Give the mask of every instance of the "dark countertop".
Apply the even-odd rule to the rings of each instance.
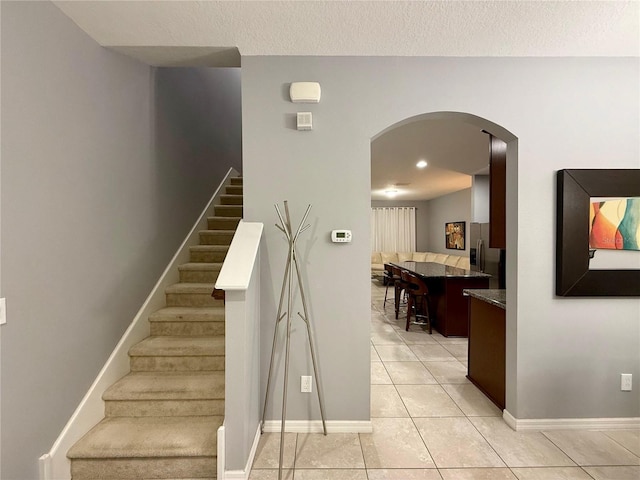
[[[410,261],[406,262],[391,262],[391,264],[410,271],[422,276],[431,278],[446,277],[466,277],[489,278],[492,276],[488,274],[464,269],[433,262],[417,262]]]
[[[506,310],[506,290],[502,289],[463,289],[463,294],[473,297]]]

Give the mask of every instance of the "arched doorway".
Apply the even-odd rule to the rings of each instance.
[[[517,176],[518,138],[504,127],[482,117],[468,113],[443,111],[427,113],[410,117],[399,121],[382,130],[371,138],[372,206],[384,191],[394,184],[397,195],[394,199],[397,206],[403,197],[409,201],[429,201],[466,189],[473,189],[473,175],[490,174],[489,165],[490,156],[489,147],[492,137],[502,142],[506,150],[504,157],[506,165],[504,195],[506,207],[504,225],[506,232],[506,256],[505,287],[508,306],[506,310],[506,362],[505,375],[506,393],[505,412],[516,402],[517,342],[517,285],[516,281],[517,261]],[[429,247],[436,237],[444,237],[439,220],[430,233],[418,232],[417,251]],[[419,160],[426,160],[431,171],[429,175],[419,174],[416,165]],[[472,203],[468,205],[470,222],[474,222],[475,209],[473,191],[469,196]],[[390,174],[388,183],[384,184],[381,173],[386,168]],[[468,245],[464,253],[469,256]]]

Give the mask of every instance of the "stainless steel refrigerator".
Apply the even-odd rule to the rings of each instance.
[[[490,288],[505,288],[505,250],[489,247],[489,243],[490,223],[472,223],[470,225],[470,266],[471,270],[487,273],[491,275],[490,284]]]

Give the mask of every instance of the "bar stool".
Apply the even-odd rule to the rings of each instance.
[[[407,307],[407,318],[405,330],[408,331],[411,323],[411,316],[413,311],[416,319],[413,323],[419,325],[427,325],[429,334],[432,334],[432,325],[430,313],[429,296],[428,288],[425,282],[419,277],[409,272],[402,271],[402,279],[407,285],[408,304]]]
[[[385,294],[383,305],[383,309],[386,307],[387,295],[389,287],[392,286],[395,293],[395,282],[402,279],[398,276],[393,276],[393,267],[389,264],[384,264],[384,270],[385,268],[384,277],[384,284],[386,285]]]
[[[396,278],[395,283],[394,295],[395,305],[395,319],[398,319],[401,296],[402,292],[406,291],[408,284],[403,280],[402,273],[405,271],[397,267],[392,265],[392,275]]]

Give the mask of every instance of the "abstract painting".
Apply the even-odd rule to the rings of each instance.
[[[465,222],[449,222],[445,224],[445,245],[447,249],[465,250]]]
[[[589,248],[594,249],[629,250],[640,250],[640,198],[618,198],[596,199],[591,198],[589,213]]]

